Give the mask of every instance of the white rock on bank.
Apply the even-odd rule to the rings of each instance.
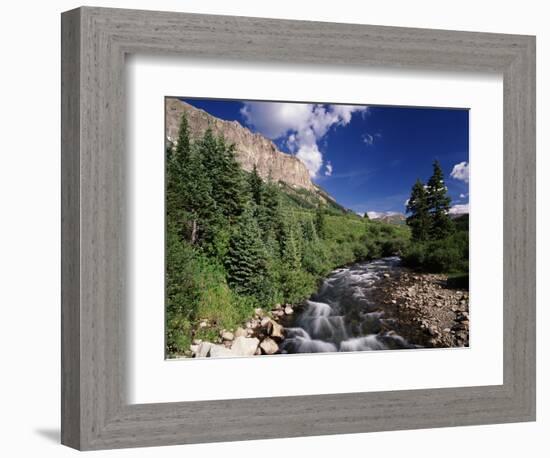
[[[235,338],[244,336],[245,338],[247,335],[247,330],[244,329],[240,327],[241,328],[237,328],[234,334],[234,336]]]
[[[284,310],[284,312],[286,315],[290,315],[293,314],[293,308],[289,305],[287,305]]]
[[[210,350],[210,357],[232,357],[237,356],[233,350],[228,348],[223,345],[213,345]]]
[[[201,342],[201,343],[198,347],[196,354],[195,352],[196,357],[207,357],[213,344],[209,342]]]
[[[259,340],[256,338],[248,338],[241,336],[235,339],[231,348],[231,349],[235,354],[235,356],[252,356],[254,355],[259,344]]]
[[[230,341],[234,340],[234,335],[232,332],[228,331],[224,331],[223,333],[222,331],[221,337],[223,340]]]
[[[282,338],[284,337],[283,330],[284,330],[283,326],[275,322],[272,322],[271,332],[270,333],[271,337],[276,338]]]
[[[266,338],[261,342],[260,347],[263,351],[265,354],[269,355],[273,354],[277,352],[279,348],[277,344],[273,339],[269,338]]]

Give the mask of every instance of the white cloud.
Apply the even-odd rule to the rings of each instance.
[[[462,193],[459,195],[460,200],[461,199],[465,199],[466,198],[466,194]]]
[[[330,161],[328,161],[325,167],[325,176],[331,176],[333,171],[333,167]]]
[[[368,133],[364,133],[362,137],[363,142],[369,146],[373,144],[374,142],[374,136]]]
[[[456,204],[449,209],[449,214],[452,215],[460,215],[469,213],[469,204]]]
[[[399,214],[399,212],[392,211],[380,212],[372,211],[367,212],[367,214],[370,219],[378,219],[385,216],[391,216]]]
[[[458,180],[463,181],[467,183],[469,182],[469,163],[464,161],[455,165],[454,166],[451,173],[451,177],[452,177]]]
[[[313,178],[317,175],[323,164],[323,157],[317,143],[328,131],[333,126],[345,126],[350,122],[353,113],[364,111],[368,108],[364,106],[342,105],[333,105],[263,102],[246,102],[241,110],[247,124],[254,127],[258,131],[271,139],[286,138],[286,144],[290,151],[303,161]]]
[[[370,219],[375,219],[379,218],[385,214],[383,212],[369,211],[368,210],[367,214]]]

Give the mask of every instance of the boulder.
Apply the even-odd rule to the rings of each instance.
[[[223,345],[212,345],[211,349],[210,350],[210,357],[232,357],[237,356],[233,350],[228,348]]]
[[[213,344],[209,342],[201,342],[201,343],[198,347],[197,351],[195,354],[196,357],[206,357],[208,356],[211,349],[211,347],[215,344]]]
[[[234,339],[234,335],[232,332],[228,331],[223,331],[221,334],[221,338],[226,341],[231,341]]]
[[[282,339],[284,336],[284,330],[283,326],[275,322],[271,322],[272,325],[270,334],[272,338]]]
[[[240,327],[235,331],[234,336],[235,338],[244,336],[245,338],[247,334],[247,331],[244,329]]]
[[[261,321],[262,322],[260,324],[262,328],[267,328],[271,322],[271,319],[268,317],[264,317]]]
[[[284,311],[284,312],[286,315],[290,315],[293,314],[293,309],[290,305],[286,305]]]
[[[254,355],[259,344],[259,340],[256,338],[249,338],[241,336],[236,338],[235,339],[231,349],[235,354],[235,356],[250,356]]]
[[[266,338],[261,342],[260,347],[265,354],[269,355],[273,354],[277,352],[279,348],[277,344],[274,340],[270,338]]]

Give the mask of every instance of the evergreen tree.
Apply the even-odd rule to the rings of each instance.
[[[367,212],[366,211],[363,215],[363,218],[366,220],[370,220],[370,217],[369,217]]]
[[[210,180],[212,192],[212,197],[220,213],[231,221],[234,221],[241,213],[244,205],[246,193],[244,189],[243,176],[241,169],[234,156],[234,145],[228,145],[222,136],[216,138],[209,127],[198,145],[199,153],[204,167],[208,174]]]
[[[451,232],[453,227],[452,222],[448,214],[451,201],[447,193],[447,187],[445,186],[442,169],[437,159],[433,165],[433,173],[427,184],[427,200],[429,209],[432,219],[430,229],[430,237],[433,239],[441,239],[447,236]]]
[[[176,148],[176,154],[180,163],[185,163],[189,158],[191,149],[190,148],[190,140],[189,127],[187,117],[185,113],[181,116],[180,124],[178,134],[178,138]]]
[[[302,256],[301,249],[301,239],[297,225],[293,218],[290,218],[285,225],[284,230],[282,250],[282,259],[285,265],[292,270],[297,270],[301,268],[301,260]]]
[[[252,197],[253,202],[260,208],[263,204],[263,182],[261,178],[258,174],[256,165],[254,165],[253,169],[248,178],[249,189]]]
[[[326,228],[325,213],[321,205],[322,204],[318,204],[316,211],[315,220],[315,227],[318,237],[322,239],[325,238],[326,234]]]
[[[268,183],[264,185],[263,199],[264,215],[263,227],[262,228],[266,237],[275,235],[277,231],[277,227],[278,223],[282,217],[281,212],[280,192],[275,184],[268,178]]]
[[[431,216],[430,216],[426,190],[423,183],[418,178],[416,182],[413,186],[410,197],[407,204],[406,211],[411,214],[405,222],[410,226],[413,240],[416,241],[423,241],[427,240],[430,234]]]
[[[259,297],[264,294],[262,288],[267,277],[267,256],[261,236],[259,227],[252,213],[251,208],[247,207],[240,216],[231,237],[225,264],[228,283],[238,293]]]
[[[304,240],[308,242],[317,242],[318,240],[316,229],[312,219],[309,219],[309,218],[302,222],[302,231]]]

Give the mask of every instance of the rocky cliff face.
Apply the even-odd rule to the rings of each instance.
[[[217,136],[222,134],[228,142],[235,144],[236,152],[236,159],[244,170],[250,172],[255,165],[260,176],[265,180],[271,175],[271,179],[275,181],[281,181],[295,188],[302,188],[315,192],[317,187],[312,183],[306,166],[296,157],[279,151],[273,142],[259,134],[252,133],[249,129],[242,126],[236,121],[228,121],[222,120],[175,98],[166,98],[166,135],[171,142],[177,139],[181,116],[184,112],[187,117],[192,138],[200,138],[209,126]]]

